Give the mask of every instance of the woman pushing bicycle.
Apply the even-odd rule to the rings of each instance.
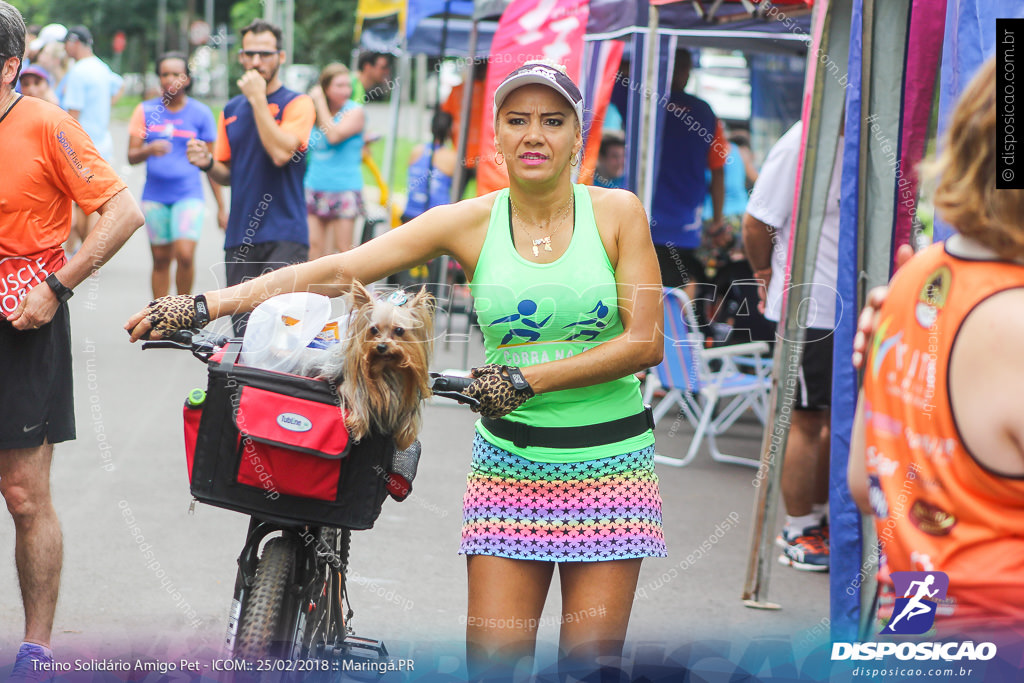
[[[646,215],[638,199],[630,192],[574,185],[570,173],[581,157],[582,95],[564,70],[544,62],[528,62],[505,78],[494,95],[496,162],[507,167],[510,188],[435,209],[351,251],[282,269],[240,285],[194,297],[164,297],[131,317],[126,326],[134,340],[207,323],[211,318],[250,311],[270,295],[291,291],[310,291],[334,297],[347,293],[353,281],[372,282],[446,254],[458,260],[469,278],[485,341],[487,365],[473,370],[474,381],[464,393],[480,402],[464,509],[461,551],[468,558],[467,663],[471,680],[485,677],[492,666],[513,667],[520,658],[533,656],[539,619],[556,565],[562,590],[563,620],[559,643],[564,666],[592,666],[597,657],[620,655],[643,557],[666,556],[659,492],[653,462],[654,438],[634,373],[658,364],[663,356],[661,282]]]

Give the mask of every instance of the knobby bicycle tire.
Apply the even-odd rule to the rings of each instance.
[[[297,548],[295,539],[290,537],[275,537],[267,542],[257,566],[253,588],[242,608],[234,657],[252,660],[274,655],[271,648],[279,637],[283,603],[286,598],[294,570]]]

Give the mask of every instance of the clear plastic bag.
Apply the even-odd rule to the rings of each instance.
[[[246,365],[279,372],[295,372],[304,361],[307,346],[321,333],[331,316],[331,302],[326,296],[305,292],[295,292],[271,297],[252,310],[244,337],[240,361]]]

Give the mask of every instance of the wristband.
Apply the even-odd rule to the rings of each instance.
[[[208,305],[205,295],[201,294],[194,297],[194,307],[195,309],[194,324],[197,328],[204,328],[211,320]]]
[[[509,379],[513,386],[517,391],[530,391],[531,395],[533,393],[532,389],[522,373],[521,369],[517,366],[505,366]]]
[[[67,302],[72,297],[74,292],[59,281],[55,274],[51,273],[45,280],[46,284],[51,288],[59,302],[62,304]]]
[[[215,159],[211,153],[210,160],[208,165],[199,169],[204,172],[209,172],[213,167],[215,163]]]

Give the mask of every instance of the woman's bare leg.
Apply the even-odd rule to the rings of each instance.
[[[479,555],[468,555],[467,560],[469,598],[466,635],[467,641],[467,664],[470,682],[497,676],[496,680],[509,680],[518,663],[527,668],[525,674],[530,674],[540,618],[555,566],[550,562],[512,559]]]
[[[641,558],[595,562],[567,562],[558,564],[562,596],[562,621],[559,646],[561,659],[560,668],[565,674],[577,674],[577,678],[598,667],[597,658],[617,658],[621,656],[641,565]]]

